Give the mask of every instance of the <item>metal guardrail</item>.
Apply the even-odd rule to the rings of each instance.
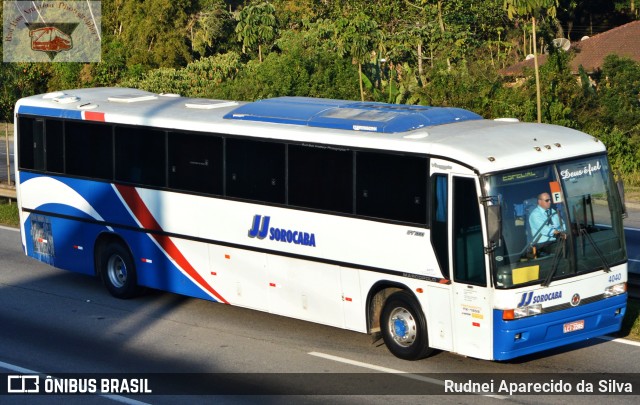
[[[11,187],[2,185],[0,185],[0,197],[6,198],[15,199],[17,198],[16,191],[15,187]]]

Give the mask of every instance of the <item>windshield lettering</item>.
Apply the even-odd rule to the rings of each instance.
[[[587,175],[591,176],[594,171],[599,171],[603,168],[598,160],[594,166],[590,163],[586,166],[579,170],[574,171],[568,170],[562,170],[561,175],[562,179],[565,180],[577,177],[581,177]]]

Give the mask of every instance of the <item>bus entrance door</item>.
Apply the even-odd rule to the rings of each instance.
[[[451,235],[453,294],[454,351],[464,355],[483,358],[490,358],[492,354],[492,316],[489,290],[487,286],[487,267],[485,263],[484,247],[478,195],[475,178],[454,176],[452,180],[451,215]]]

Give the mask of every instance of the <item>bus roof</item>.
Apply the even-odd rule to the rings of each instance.
[[[186,98],[171,94],[158,94],[130,88],[95,88],[72,90],[28,97],[17,102],[16,113],[72,119],[150,126],[172,129],[207,132],[372,149],[383,149],[402,152],[423,153],[459,162],[473,168],[480,173],[492,172],[605,151],[604,145],[595,138],[578,131],[554,125],[515,122],[511,120],[487,120],[472,112],[461,109],[297,97],[281,97],[249,103],[218,100]]]
[[[314,127],[375,132],[391,133],[411,131],[428,126],[439,125],[470,120],[479,120],[483,117],[463,109],[380,103],[298,97],[281,97],[262,100],[240,106],[224,116],[225,119],[251,120],[255,121],[288,124],[304,125]]]

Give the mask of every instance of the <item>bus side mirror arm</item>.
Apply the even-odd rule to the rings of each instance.
[[[495,242],[492,240],[489,241],[489,246],[484,247],[484,253],[487,254],[492,254],[495,250],[497,246]]]

